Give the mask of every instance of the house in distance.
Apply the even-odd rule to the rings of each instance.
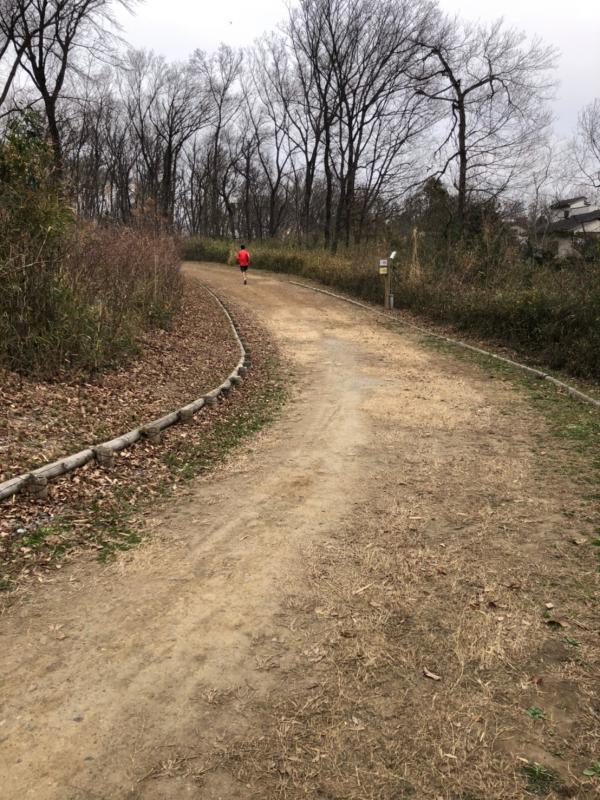
[[[577,243],[582,241],[586,238],[600,238],[600,206],[591,204],[584,195],[557,201],[550,206],[550,215],[543,225],[543,232],[554,246],[557,258],[566,258],[578,254]]]

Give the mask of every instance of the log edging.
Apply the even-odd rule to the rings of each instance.
[[[77,453],[60,459],[0,483],[0,502],[24,490],[30,491],[33,496],[42,496],[48,480],[66,474],[79,468],[94,460],[100,465],[108,467],[114,454],[132,445],[144,437],[158,443],[162,431],[171,426],[180,422],[188,422],[190,418],[204,407],[215,406],[218,396],[224,396],[241,383],[251,362],[243,340],[232,316],[225,304],[214,291],[202,283],[203,288],[209,293],[221,308],[228,322],[239,350],[240,357],[234,369],[220,385],[203,396],[160,418],[144,424],[109,441],[94,445]]]
[[[324,294],[349,303],[401,325],[409,327],[422,333],[458,347],[486,356],[547,381],[565,391],[571,396],[580,401],[600,408],[600,400],[584,393],[549,374],[535,368],[528,366],[486,350],[435,332],[431,330],[372,307],[367,304],[321,288],[290,280],[290,284]]]

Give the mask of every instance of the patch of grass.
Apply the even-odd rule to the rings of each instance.
[[[592,766],[583,770],[583,775],[590,777],[600,778],[600,761],[599,761],[592,764]]]
[[[182,258],[189,260],[208,261],[220,263],[227,263],[230,256],[233,252],[233,246],[226,241],[222,240],[216,240],[197,236],[187,239],[182,246]]]
[[[587,474],[581,472],[580,465],[576,468],[577,477],[595,487],[600,479],[600,410],[563,393],[553,385],[491,357],[461,348],[433,337],[423,336],[419,341],[428,347],[468,362],[476,364],[487,372],[490,377],[507,380],[525,390],[536,408],[543,414],[554,436],[567,442],[578,453],[584,456],[590,468]],[[600,501],[600,494],[593,492],[589,499]]]
[[[68,546],[66,543],[66,536],[70,525],[65,521],[57,519],[48,523],[34,528],[20,538],[18,542],[19,548],[27,548],[32,551],[44,551],[46,558],[50,561],[54,560],[64,553]]]
[[[522,771],[527,779],[527,788],[530,793],[538,795],[548,795],[553,789],[557,788],[558,783],[558,779],[555,773],[546,767],[536,762],[532,762],[523,766]]]
[[[439,351],[478,365],[492,377],[499,377],[510,382],[526,391],[535,408],[543,415],[553,436],[567,443],[571,452],[580,455],[578,459],[567,458],[558,465],[558,469],[572,476],[577,482],[596,488],[600,482],[600,411],[561,392],[555,386],[490,357],[460,348],[432,337],[422,337],[421,342],[427,346]],[[600,510],[600,494],[593,492],[586,496],[595,508],[595,514]],[[600,563],[600,535],[590,540],[591,545],[598,548],[597,556]]]
[[[115,532],[113,536],[107,535],[98,538],[98,544],[102,545],[98,553],[98,560],[102,563],[107,563],[116,556],[118,552],[124,552],[130,550],[142,541],[142,537],[133,531],[127,530],[123,530],[119,532]]]
[[[55,529],[51,526],[40,526],[22,537],[20,541],[22,547],[26,547],[32,549],[37,549],[46,545],[46,539],[55,534]]]
[[[277,376],[279,365],[272,358],[266,365],[267,380],[262,388],[260,401],[249,404],[244,402],[236,413],[224,419],[218,419],[201,440],[187,444],[175,452],[166,452],[162,459],[173,476],[186,481],[219,463],[241,441],[256,433],[272,421],[285,401],[286,395],[285,388]]]
[[[545,715],[543,710],[536,706],[532,706],[527,708],[525,712],[531,719],[538,720],[545,720]]]

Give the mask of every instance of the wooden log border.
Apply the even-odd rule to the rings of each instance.
[[[66,457],[0,483],[0,502],[24,490],[29,491],[32,496],[42,496],[47,481],[75,470],[94,460],[103,466],[110,466],[111,456],[144,438],[158,441],[163,430],[179,422],[188,422],[191,416],[197,413],[205,406],[215,406],[218,397],[228,395],[233,388],[241,383],[251,364],[250,354],[230,312],[221,299],[209,288],[202,283],[203,288],[209,293],[221,308],[229,324],[240,353],[240,357],[234,369],[220,385],[202,397],[158,419],[142,425],[109,441],[89,447],[73,455]]]
[[[290,284],[333,297],[356,306],[401,325],[414,329],[424,334],[453,345],[488,357],[501,362],[539,378],[550,382],[576,399],[600,409],[600,400],[588,395],[547,373],[469,344],[432,331],[426,328],[379,310],[361,302],[330,291],[302,283],[289,280]]]

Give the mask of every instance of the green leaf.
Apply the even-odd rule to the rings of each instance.
[[[537,707],[533,706],[526,709],[526,714],[533,719],[545,719],[545,716],[543,710]]]
[[[584,770],[583,769],[583,774],[587,776],[600,778],[600,761],[592,764],[592,766]]]

